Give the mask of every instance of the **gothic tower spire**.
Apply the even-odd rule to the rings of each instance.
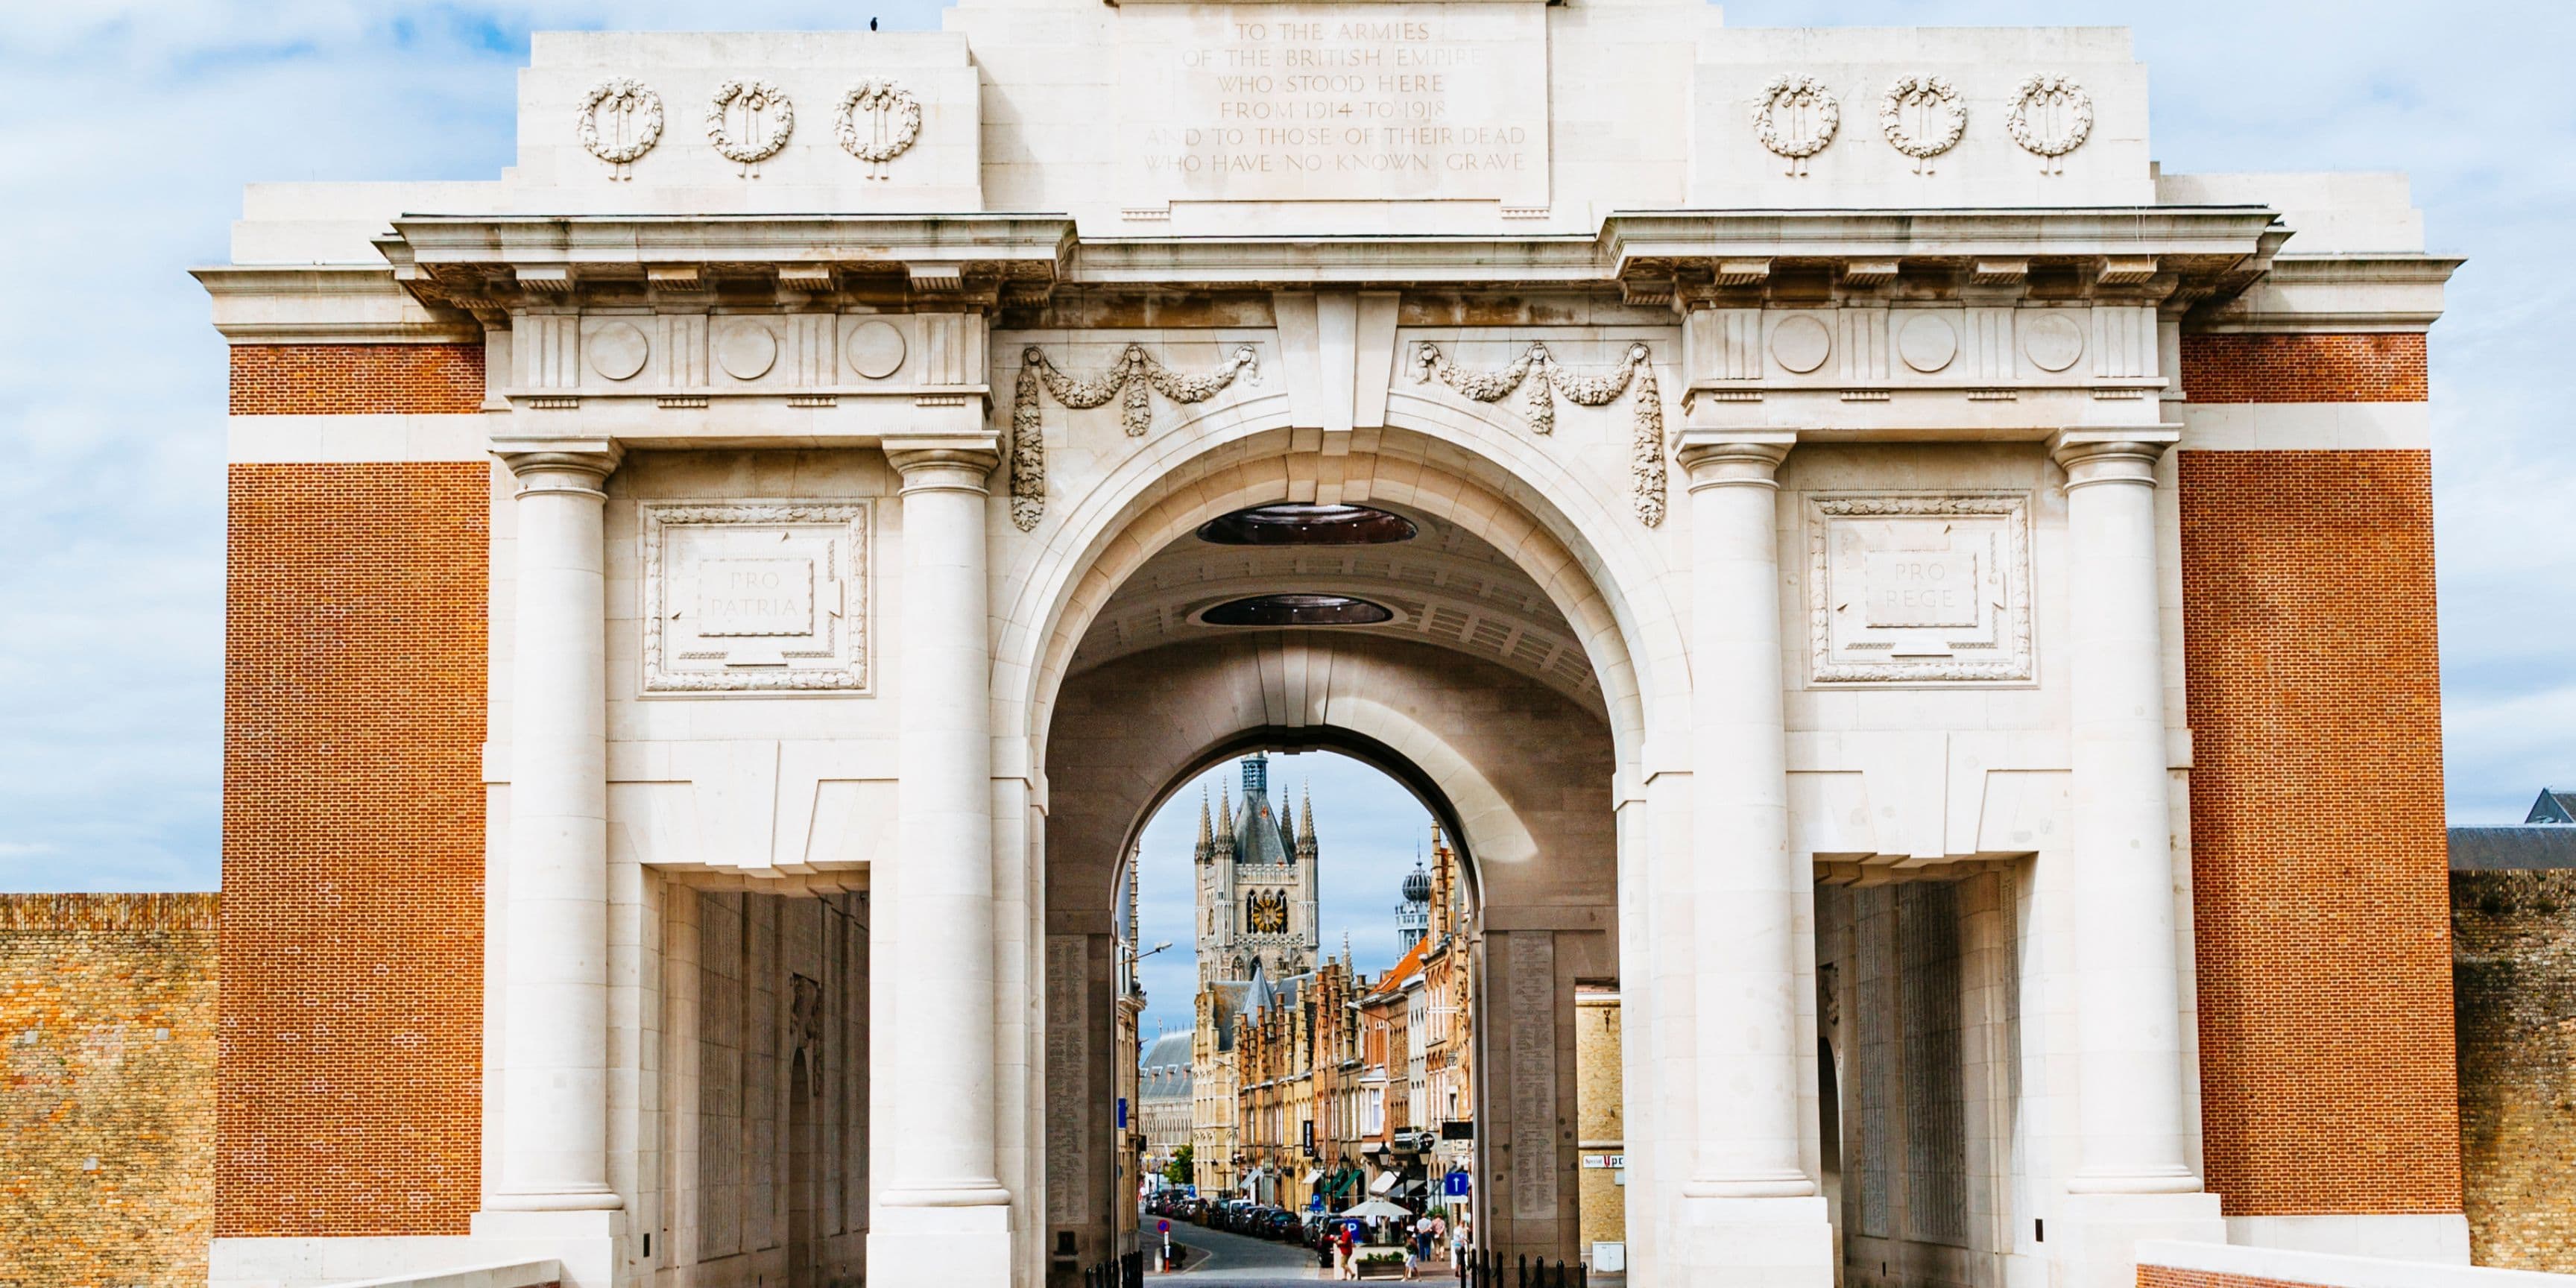
[[[1202,863],[1210,861],[1213,856],[1213,837],[1209,797],[1202,787],[1202,801],[1195,854],[1196,861]]]

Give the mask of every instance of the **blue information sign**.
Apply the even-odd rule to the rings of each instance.
[[[1470,1194],[1470,1175],[1462,1171],[1453,1171],[1445,1175],[1443,1193],[1450,1197],[1464,1197]]]

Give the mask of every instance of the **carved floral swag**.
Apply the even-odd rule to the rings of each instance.
[[[1544,343],[1533,342],[1512,363],[1486,371],[1465,371],[1452,364],[1433,342],[1419,342],[1413,359],[1419,383],[1435,378],[1460,393],[1479,402],[1496,403],[1525,386],[1531,432],[1552,435],[1555,423],[1554,398],[1559,395],[1581,406],[1606,406],[1635,386],[1631,451],[1632,497],[1637,518],[1648,527],[1658,527],[1665,516],[1667,484],[1662,403],[1647,344],[1632,342],[1611,374],[1582,375],[1556,361]]]
[[[1258,353],[1249,345],[1238,346],[1225,362],[1205,372],[1190,375],[1169,369],[1139,345],[1130,344],[1101,375],[1079,380],[1062,372],[1036,345],[1025,348],[1015,387],[1010,456],[1010,489],[1014,526],[1032,532],[1045,511],[1046,483],[1041,389],[1070,409],[1092,409],[1120,397],[1122,427],[1128,437],[1141,437],[1152,425],[1151,393],[1158,392],[1175,403],[1198,404],[1229,387],[1239,375],[1258,381]],[[1419,342],[1413,358],[1419,382],[1435,379],[1474,400],[1493,404],[1524,388],[1532,432],[1552,435],[1558,395],[1580,406],[1605,406],[1634,389],[1630,470],[1635,514],[1646,527],[1660,526],[1666,511],[1667,479],[1662,400],[1647,344],[1631,343],[1612,372],[1586,376],[1556,361],[1543,343],[1533,342],[1510,365],[1486,371],[1466,371],[1454,366],[1433,342]]]
[[[1025,348],[1016,383],[1012,419],[1010,482],[1013,522],[1023,532],[1034,530],[1043,512],[1047,493],[1040,388],[1070,409],[1094,409],[1121,395],[1121,424],[1128,437],[1141,437],[1151,426],[1150,392],[1158,392],[1175,403],[1200,404],[1230,386],[1240,373],[1259,381],[1257,352],[1249,345],[1238,346],[1224,363],[1204,373],[1184,374],[1166,367],[1139,345],[1129,344],[1106,372],[1089,379],[1076,379],[1059,370],[1036,345]]]

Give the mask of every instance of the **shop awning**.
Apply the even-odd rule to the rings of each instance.
[[[1399,1174],[1394,1172],[1388,1172],[1383,1174],[1371,1185],[1370,1190],[1372,1194],[1383,1195],[1389,1192],[1401,1179]]]
[[[1357,1171],[1347,1169],[1338,1173],[1327,1187],[1326,1191],[1327,1197],[1338,1197],[1356,1188],[1360,1175]]]
[[[1323,1174],[1320,1167],[1309,1171],[1304,1177],[1301,1183],[1310,1186],[1314,1184]]]

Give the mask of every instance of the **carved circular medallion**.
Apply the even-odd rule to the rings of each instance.
[[[1964,135],[1968,110],[1949,81],[1937,76],[1904,77],[1891,84],[1880,102],[1879,119],[1884,136],[1899,152],[1914,159],[1916,173],[1932,173],[1925,162],[1952,149]]]
[[[1906,321],[1899,332],[1897,346],[1900,358],[1912,370],[1926,374],[1936,373],[1947,367],[1956,355],[1958,345],[1956,331],[1947,319],[1936,314],[1923,312]]]
[[[728,374],[739,380],[754,380],[767,373],[775,363],[778,347],[775,333],[767,326],[752,319],[733,319],[720,324],[714,346],[717,363]]]
[[[849,364],[860,376],[873,380],[885,378],[899,369],[906,355],[906,346],[902,331],[883,320],[870,319],[859,324],[850,331],[846,345]]]
[[[644,366],[649,348],[645,335],[640,329],[629,323],[618,321],[601,326],[587,337],[584,347],[589,365],[597,374],[611,381],[624,381],[636,375]]]
[[[2064,76],[2033,76],[2020,83],[2006,119],[2007,132],[2021,148],[2043,159],[2043,173],[2063,173],[2062,157],[2080,147],[2087,140],[2094,121],[2094,103],[2081,85]]]
[[[2058,312],[2042,312],[2022,327],[2024,353],[2035,366],[2052,373],[2065,371],[2081,357],[2085,343],[2082,329]]]
[[[891,80],[866,79],[857,83],[842,95],[835,124],[836,137],[843,149],[862,161],[882,164],[907,151],[917,139],[922,125],[922,107],[914,95]],[[861,116],[869,118],[863,126]]]
[[[1830,144],[1839,126],[1840,102],[1822,82],[1813,77],[1783,75],[1768,82],[1752,118],[1757,140],[1769,151],[1789,161],[1787,174],[1797,176],[1808,173],[1807,160]]]
[[[784,92],[765,80],[727,80],[717,87],[710,100],[704,119],[708,138],[717,151],[728,159],[747,166],[766,159],[780,151],[794,130],[794,107]]]
[[[1772,333],[1770,344],[1771,353],[1781,367],[1793,373],[1804,374],[1813,372],[1822,366],[1831,353],[1831,337],[1826,327],[1814,317],[1803,314],[1793,314],[1777,324]]]
[[[582,146],[599,160],[620,166],[634,161],[653,149],[663,131],[663,103],[655,90],[632,78],[609,78],[590,86],[577,116],[577,136]]]

